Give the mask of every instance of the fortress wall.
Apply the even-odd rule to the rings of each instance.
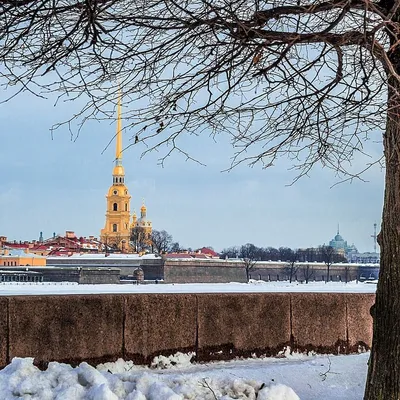
[[[288,267],[276,266],[278,267],[261,265],[250,272],[251,278],[258,280],[259,279],[267,281],[288,280],[290,272]],[[308,281],[325,281],[327,277],[327,269],[325,265],[316,264],[310,263],[308,269],[306,268],[307,264],[299,266],[295,272],[292,279],[295,280],[305,282],[308,276]],[[355,280],[359,278],[358,264],[354,264],[346,268],[339,265],[333,265],[330,269],[330,281],[346,281],[346,274],[347,276],[347,281]]]
[[[198,259],[190,260],[166,259],[164,265],[164,279],[166,283],[219,283],[235,281],[236,282],[246,282],[246,277],[245,268],[242,262],[216,259]],[[289,280],[290,269],[287,263],[281,262],[257,262],[256,267],[249,272],[252,279],[270,281]],[[367,279],[371,273],[376,277],[377,267],[373,267],[363,266],[361,270],[359,264],[333,264],[330,269],[329,280],[336,281],[349,281],[358,279],[362,273]],[[296,265],[293,280],[302,281],[325,281],[327,278],[327,266],[323,263],[300,263]],[[145,279],[154,279],[146,277],[146,269],[145,272]]]
[[[245,269],[241,263],[236,263],[222,262],[218,259],[215,263],[209,260],[202,261],[198,260],[192,261],[188,261],[166,260],[164,266],[164,279],[166,283],[208,283],[247,282]]]
[[[294,350],[324,353],[350,353],[371,346],[372,336],[372,321],[369,310],[374,301],[374,294],[304,293],[259,293],[255,294],[233,293],[209,294],[167,294],[28,296],[0,297],[3,312],[0,318],[0,365],[5,366],[14,357],[34,357],[36,364],[43,367],[50,361],[66,362],[75,365],[83,361],[94,364],[123,358],[147,365],[157,355],[171,355],[178,351],[195,353],[198,361],[229,359],[239,356],[265,355],[274,356],[288,345]]]

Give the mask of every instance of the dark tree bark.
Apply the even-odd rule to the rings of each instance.
[[[398,80],[389,78],[388,109],[387,125],[384,137],[384,148],[386,164],[385,192],[381,231],[379,238],[381,253],[380,271],[373,315],[373,341],[368,373],[365,395],[365,400],[398,400],[400,396],[400,94],[400,85]],[[400,73],[400,53],[392,56]]]

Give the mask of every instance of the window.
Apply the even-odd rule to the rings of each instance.
[[[129,204],[125,203],[125,211],[128,211],[128,205]]]
[[[117,203],[113,203],[113,211],[117,211],[118,210],[118,206]]]
[[[112,228],[113,232],[117,232],[117,224],[113,224],[113,230]]]

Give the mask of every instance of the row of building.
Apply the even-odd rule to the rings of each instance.
[[[247,278],[242,260],[238,259],[229,259],[221,260],[218,253],[205,247],[192,252],[172,253],[160,255],[117,252],[107,252],[104,243],[95,237],[77,237],[73,231],[67,231],[65,236],[55,235],[45,241],[41,234],[38,241],[26,242],[9,242],[5,236],[0,237],[0,281],[69,281],[81,283],[116,283],[137,281],[139,272],[145,281],[174,283],[197,282],[245,282]],[[350,263],[339,263],[332,266],[330,280],[377,279],[379,269],[379,255],[375,254],[370,258],[352,259]],[[288,263],[283,261],[259,261],[251,274],[253,279],[266,280],[288,280]],[[325,263],[301,262],[296,264],[294,280],[327,280]],[[336,249],[342,249],[340,246],[346,243],[338,233],[329,244]]]

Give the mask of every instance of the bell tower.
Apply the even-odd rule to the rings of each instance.
[[[117,107],[116,151],[115,165],[112,173],[113,181],[106,196],[106,201],[107,205],[105,226],[101,231],[101,242],[108,246],[112,246],[123,251],[129,251],[130,231],[130,201],[131,197],[125,184],[125,173],[122,164],[122,134],[121,111],[121,96],[119,92]]]

